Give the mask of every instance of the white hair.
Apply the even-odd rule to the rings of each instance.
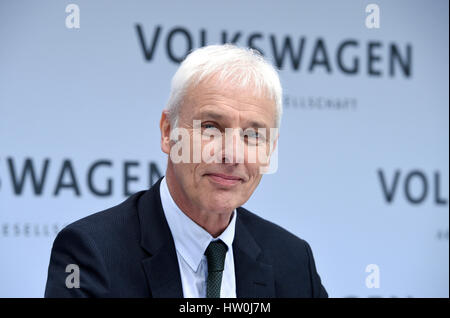
[[[244,88],[250,87],[255,90],[255,94],[259,96],[265,93],[275,102],[276,112],[275,124],[277,128],[280,126],[282,111],[282,89],[279,77],[277,72],[273,66],[263,58],[261,54],[255,50],[246,48],[240,48],[234,45],[228,44],[222,45],[210,45],[195,50],[190,53],[181,64],[172,79],[170,96],[166,107],[172,128],[177,127],[179,110],[188,88],[193,88],[201,82],[201,80],[213,75],[219,75],[218,81],[228,80],[239,87]]]

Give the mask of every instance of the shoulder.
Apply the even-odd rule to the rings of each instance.
[[[58,236],[62,236],[68,233],[76,233],[85,237],[93,240],[99,244],[103,241],[106,242],[112,242],[119,239],[129,238],[137,241],[139,233],[139,223],[137,210],[137,206],[139,199],[145,191],[141,191],[131,196],[120,204],[82,218],[70,224],[63,228]]]
[[[244,208],[238,208],[238,220],[240,221],[235,225],[240,227],[239,231],[248,231],[263,253],[259,254],[258,258],[261,263],[269,264],[273,269],[277,297],[327,297],[327,293],[324,287],[322,286],[320,277],[317,272],[313,255],[311,248],[306,241],[283,228],[258,216]]]

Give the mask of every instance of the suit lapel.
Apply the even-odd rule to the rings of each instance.
[[[151,290],[152,297],[157,298],[183,298],[182,288],[176,254],[170,253],[170,247],[164,247],[159,250],[157,254],[143,260],[142,262],[149,286]]]
[[[141,232],[141,245],[151,256],[142,260],[142,264],[145,272],[152,297],[159,298],[182,298],[183,296],[181,280],[176,252],[174,242],[162,208],[159,191],[161,178],[154,186],[143,194],[138,204],[138,210]]]
[[[143,194],[138,203],[138,210],[141,232],[141,246],[151,255],[141,261],[144,269],[152,297],[159,298],[183,298],[181,279],[174,242],[161,205],[159,190],[161,179],[156,184]],[[240,217],[238,208],[236,223],[235,236],[233,243],[233,247],[236,281],[236,292],[238,298],[254,298],[275,297],[275,291],[272,265],[261,262],[262,251],[248,230]]]
[[[262,253],[261,249],[252,236],[239,216],[239,207],[238,209],[233,247],[236,281],[236,292],[238,298],[260,298],[275,297],[275,291],[272,265],[263,263],[259,260]]]

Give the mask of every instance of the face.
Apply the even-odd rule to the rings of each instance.
[[[178,126],[188,132],[191,153],[189,163],[181,162],[176,164],[169,158],[167,173],[167,179],[173,196],[180,208],[184,209],[201,211],[207,213],[229,213],[246,202],[255,190],[262,177],[260,170],[266,164],[253,157],[249,157],[249,150],[253,150],[255,143],[251,136],[239,134],[237,128],[242,130],[275,127],[275,114],[276,109],[274,101],[266,96],[256,96],[251,89],[238,88],[230,84],[219,83],[213,78],[203,81],[194,88],[189,89],[179,110]],[[164,112],[161,121],[162,143],[162,150],[169,155],[174,146],[174,142],[170,140],[170,123]],[[196,136],[200,143],[201,150],[215,160],[211,162],[194,162],[192,153],[194,149],[193,142]],[[206,138],[205,134],[210,131],[214,131],[223,137],[222,139]],[[234,128],[231,140],[225,138],[225,132],[227,128]],[[200,129],[194,129],[194,120],[201,120]],[[271,143],[268,134],[265,139],[258,142]],[[230,152],[225,151],[226,147],[232,147],[234,151]],[[270,149],[270,145],[265,149]]]

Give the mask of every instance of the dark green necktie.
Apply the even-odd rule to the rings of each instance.
[[[224,268],[224,264],[226,253],[228,249],[227,245],[221,240],[211,242],[205,252],[207,259],[208,266],[207,289],[207,298],[220,298],[220,292],[223,272]]]

